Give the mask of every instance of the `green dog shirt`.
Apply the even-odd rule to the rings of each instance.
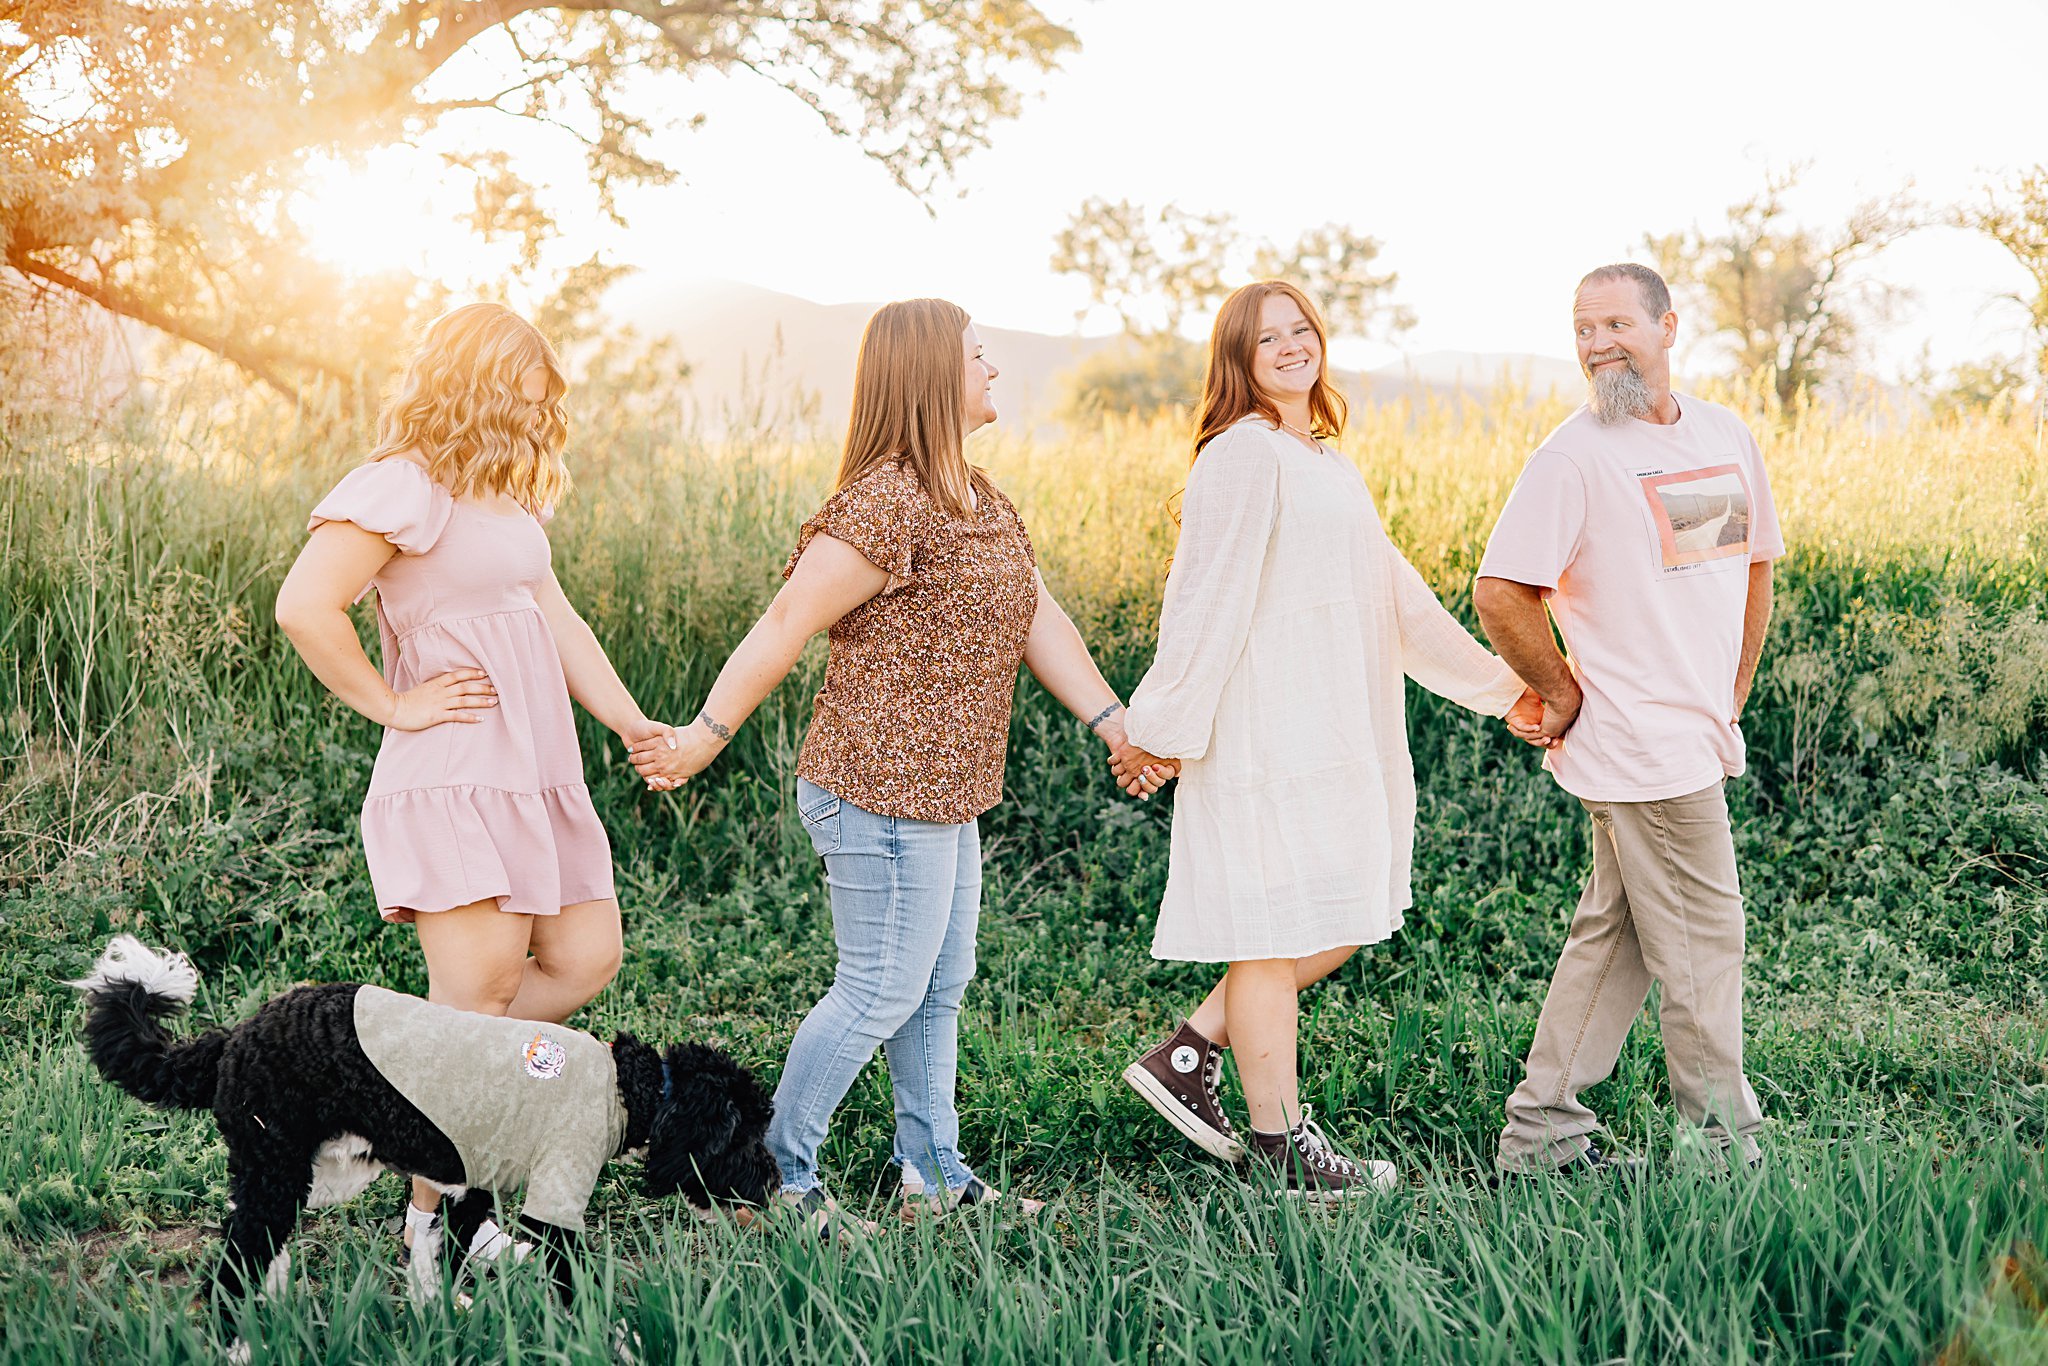
[[[588,1034],[556,1024],[517,1020],[457,1010],[373,986],[362,986],[354,999],[354,1023],[360,1045],[377,1071],[452,1141],[464,1165],[466,1184],[502,1193],[525,1187],[524,1213],[536,1221],[581,1232],[586,1208],[604,1164],[619,1151],[627,1125],[610,1048]]]

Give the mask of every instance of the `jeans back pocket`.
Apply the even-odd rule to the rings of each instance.
[[[818,854],[824,856],[838,851],[841,841],[841,797],[800,777],[797,781],[797,802],[801,821]]]

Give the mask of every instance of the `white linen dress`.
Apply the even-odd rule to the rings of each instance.
[[[1405,724],[1403,676],[1476,712],[1503,716],[1524,689],[1516,674],[1469,635],[1391,542],[1357,467],[1327,446],[1314,451],[1254,414],[1214,438],[1194,463],[1184,493],[1180,536],[1165,590],[1156,658],[1132,698],[1125,723],[1132,744],[1183,763],[1172,823],[1169,875],[1151,952],[1160,959],[1213,962],[1302,957],[1339,946],[1378,943],[1394,934],[1411,904],[1410,875],[1416,798]]]

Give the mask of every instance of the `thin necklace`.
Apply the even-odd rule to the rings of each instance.
[[[1319,441],[1312,432],[1304,431],[1282,418],[1280,420],[1282,426],[1289,431],[1293,432],[1315,444],[1320,445]]]

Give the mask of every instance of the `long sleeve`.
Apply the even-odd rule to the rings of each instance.
[[[1524,684],[1510,666],[1486,650],[1441,603],[1426,582],[1388,538],[1384,543],[1392,585],[1403,672],[1423,687],[1470,710],[1491,716],[1503,716],[1523,692]]]
[[[1184,494],[1181,529],[1162,607],[1158,646],[1152,665],[1134,693],[1124,724],[1132,743],[1162,758],[1199,759],[1207,752],[1222,691],[1247,642],[1266,553],[1279,510],[1279,461],[1260,432],[1236,427],[1215,438],[1196,460]]]

